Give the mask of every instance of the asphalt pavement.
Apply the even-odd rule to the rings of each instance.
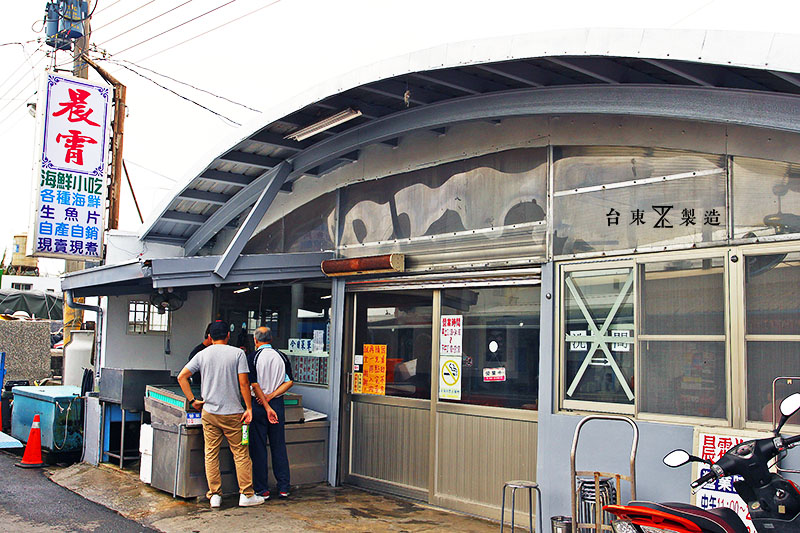
[[[45,533],[58,531],[127,533],[132,532],[151,532],[156,530],[145,527],[134,521],[127,519],[113,511],[86,499],[50,481],[42,469],[24,469],[13,466],[21,458],[2,452],[0,458],[0,529],[4,531]]]

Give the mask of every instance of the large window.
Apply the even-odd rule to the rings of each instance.
[[[665,253],[600,262],[565,263],[560,267],[562,408],[619,412],[654,418],[723,420],[725,425],[765,429],[773,420],[773,382],[780,377],[793,379],[780,381],[776,393],[778,402],[800,385],[800,322],[800,252],[797,244],[777,243],[701,251]]]
[[[330,307],[331,297],[330,282],[307,282],[290,284],[275,284],[263,283],[243,285],[232,285],[218,289],[218,318],[226,320],[232,327],[230,344],[241,348],[248,352],[254,349],[253,333],[258,326],[269,326],[273,333],[273,346],[285,353],[290,359],[296,383],[327,386],[329,382],[330,326]]]
[[[673,255],[674,259],[657,261],[647,258],[596,265],[570,265],[562,270],[563,356],[563,403],[565,407],[723,419],[727,418],[727,384],[724,258],[719,256],[696,259]]]
[[[641,276],[639,345],[641,366],[639,372],[641,379],[639,408],[643,412],[712,418],[726,418],[726,349],[723,257],[645,263],[639,267]]]
[[[537,410],[538,404],[540,287],[507,286],[482,288],[446,289],[441,293],[442,315],[462,317],[463,323],[461,366],[460,400],[439,400],[443,401]]]
[[[800,377],[800,252],[761,255],[745,255],[744,267],[745,271],[746,345],[747,396],[747,412],[749,420],[772,422],[772,382],[777,377]]]
[[[356,317],[354,360],[354,393],[430,399],[431,381],[432,327],[432,292],[426,290],[392,291],[393,292],[360,293],[356,295]],[[377,365],[371,361],[380,361]]]
[[[619,268],[587,271],[574,271],[566,273],[564,284],[564,329],[565,381],[566,399],[574,400],[631,405],[634,399],[633,382],[633,372],[635,349],[633,342],[634,307],[633,302],[633,268]]]

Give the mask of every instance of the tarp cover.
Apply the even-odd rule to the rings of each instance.
[[[0,313],[7,314],[11,314],[17,311],[23,311],[32,317],[59,320],[63,319],[63,295],[35,290],[26,290],[4,289],[0,291]]]

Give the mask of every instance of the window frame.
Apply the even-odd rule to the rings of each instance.
[[[743,405],[741,397],[734,398],[734,389],[742,395],[741,381],[744,368],[744,354],[739,350],[739,357],[734,357],[733,340],[736,334],[732,326],[739,313],[732,311],[733,279],[743,278],[741,273],[732,277],[731,270],[742,270],[743,262],[731,262],[732,255],[741,255],[736,248],[717,247],[701,249],[653,253],[620,257],[557,262],[556,306],[557,325],[556,330],[557,358],[558,410],[563,412],[610,413],[628,415],[641,420],[693,425],[730,426],[735,422],[740,423],[741,407],[737,411],[734,407]],[[726,418],[688,417],[684,415],[649,413],[640,410],[641,380],[641,342],[648,340],[695,340],[722,341],[722,335],[665,335],[641,334],[642,316],[641,293],[644,264],[694,259],[706,259],[723,257],[723,287],[725,346]],[[634,400],[632,405],[567,399],[565,335],[566,321],[566,310],[565,299],[567,292],[565,285],[566,274],[573,272],[621,269],[634,268],[633,288],[634,320]],[[740,282],[741,291],[743,295],[744,287]],[[733,387],[733,382],[740,386]]]
[[[152,314],[154,313],[158,314],[158,309],[147,300],[131,298],[127,302],[126,331],[126,335],[159,335],[166,336],[170,334],[172,318],[169,310],[165,310],[165,329],[153,329]],[[135,320],[135,316],[139,313],[144,313],[144,322],[143,320],[144,331],[138,331],[139,324]],[[138,305],[144,306],[143,310],[136,309]],[[134,314],[134,321],[131,321],[131,313]]]

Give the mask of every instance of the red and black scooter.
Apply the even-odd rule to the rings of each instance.
[[[710,481],[729,476],[740,476],[733,484],[734,488],[748,506],[752,521],[758,533],[800,533],[800,492],[795,484],[776,473],[770,472],[769,465],[771,461],[800,441],[800,435],[784,438],[780,434],[780,430],[789,418],[800,410],[800,392],[785,398],[780,407],[781,417],[772,437],[743,442],[731,448],[715,463],[691,455],[683,450],[675,450],[664,457],[664,463],[671,467],[678,467],[691,462],[704,462],[710,466],[710,470],[690,485],[695,489]],[[657,503],[642,501],[634,501],[625,506],[611,505],[603,508],[618,518],[611,523],[615,533],[748,533],[748,529],[735,512],[725,507],[706,510],[685,503]]]

